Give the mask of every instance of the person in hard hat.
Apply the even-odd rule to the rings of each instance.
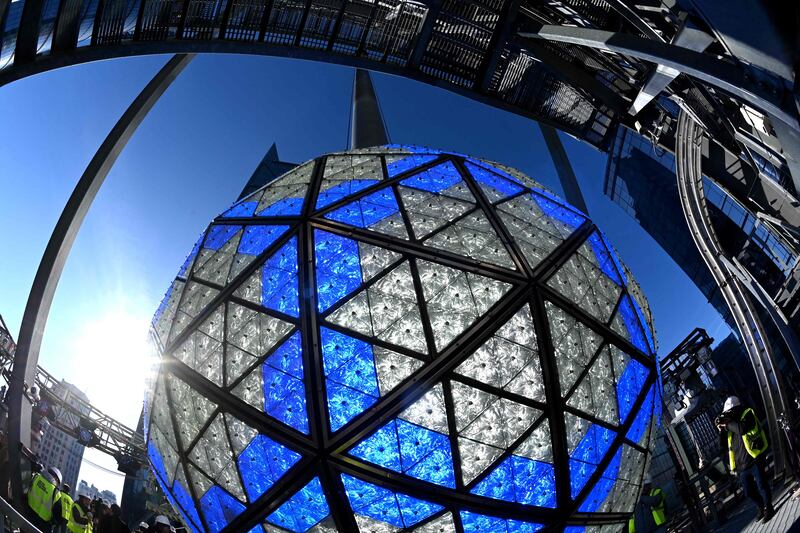
[[[60,496],[61,474],[59,469],[55,467],[50,467],[46,474],[39,472],[34,475],[27,496],[27,501],[30,521],[45,533],[51,532],[53,525],[57,525],[62,519]]]
[[[62,519],[56,530],[62,533],[65,532],[71,515],[74,502],[71,496],[71,488],[69,484],[63,483],[61,487],[60,502],[61,503]]]
[[[70,533],[91,533],[93,529],[91,507],[91,499],[86,488],[80,488],[78,492],[78,499],[73,504],[71,514],[67,524],[67,528]]]
[[[662,490],[657,487],[653,487],[651,478],[648,474],[644,480],[640,498],[635,508],[634,513],[629,522],[628,533],[649,533],[662,532],[666,531],[666,511],[665,498]]]
[[[153,527],[153,531],[156,533],[169,533],[174,530],[168,518],[163,515],[158,515],[155,520]]]
[[[730,472],[736,474],[746,496],[756,503],[758,510],[758,520],[769,521],[774,514],[770,484],[766,472],[766,452],[768,448],[767,437],[753,409],[742,405],[739,397],[731,396],[725,400],[722,413],[715,422],[720,432],[720,444],[723,451],[727,450],[727,457],[723,454],[723,463]]]

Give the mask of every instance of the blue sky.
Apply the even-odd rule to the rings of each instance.
[[[146,361],[142,346],[148,320],[190,248],[209,220],[233,201],[271,143],[277,142],[282,159],[299,163],[326,152],[346,148],[352,69],[290,59],[219,55],[198,56],[156,105],[121,155],[96,200],[77,239],[56,294],[40,358],[42,366],[84,389],[95,405],[133,426],[140,410]],[[121,113],[166,60],[164,55],[94,63],[47,73],[0,88],[0,169],[2,253],[0,264],[0,312],[16,336],[35,270],[55,222],[81,173]],[[535,122],[414,81],[377,74],[373,77],[392,142],[426,145],[492,159],[517,167],[557,192],[561,189]],[[689,280],[636,224],[601,192],[607,155],[562,135],[585,196],[591,216],[608,235],[645,290],[654,313],[661,354],[666,354],[697,325],[721,341],[729,330]],[[80,477],[120,493],[122,478],[85,464]],[[95,452],[86,457],[114,470],[114,461]]]

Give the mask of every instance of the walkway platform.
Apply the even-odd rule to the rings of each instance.
[[[722,533],[783,533],[787,532],[800,533],[800,485],[794,483],[787,487],[775,487],[774,504],[777,513],[769,522],[765,523],[756,520],[757,508],[750,500],[743,500],[740,510],[731,516],[724,524],[717,526],[709,523],[708,530],[713,531],[718,531]]]

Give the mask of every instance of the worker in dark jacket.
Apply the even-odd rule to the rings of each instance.
[[[97,529],[97,533],[130,533],[129,529],[125,523],[121,520],[121,508],[115,503],[110,505],[110,512],[101,518]]]
[[[753,409],[742,405],[738,397],[732,396],[725,400],[722,414],[715,420],[720,433],[720,446],[723,451],[723,463],[730,472],[736,474],[746,496],[756,503],[758,510],[758,520],[769,521],[774,514],[770,483],[766,473],[766,452],[768,448],[767,437]]]
[[[666,531],[666,511],[665,498],[663,492],[660,488],[652,486],[651,480],[648,475],[644,481],[642,488],[642,493],[634,510],[634,514],[629,521],[628,529],[628,533],[660,533]]]

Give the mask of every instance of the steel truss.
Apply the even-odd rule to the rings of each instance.
[[[97,440],[91,446],[114,457],[127,457],[142,464],[146,461],[145,444],[141,434],[107,415],[79,397],[67,391],[65,395],[60,392],[61,384],[59,380],[40,366],[36,370],[35,384],[43,398],[49,402],[52,408],[47,420],[57,429],[76,438],[78,437],[78,428],[83,420],[85,425],[94,427]],[[0,341],[0,373],[5,381],[9,383],[14,361],[13,340],[5,345]],[[11,340],[10,333],[0,324],[0,338]]]
[[[577,251],[597,229],[587,220],[539,264],[531,268],[520,249],[498,218],[493,206],[458,156],[443,154],[428,163],[388,178],[385,158],[382,162],[384,180],[316,211],[312,208],[319,190],[327,157],[317,157],[304,202],[305,210],[300,217],[270,217],[262,222],[290,224],[290,228],[224,287],[197,278],[192,271],[177,280],[201,284],[220,292],[163,348],[164,369],[219,406],[191,443],[181,446],[179,464],[190,475],[188,451],[201,437],[219,412],[229,412],[271,438],[302,453],[304,457],[225,528],[224,532],[245,531],[255,526],[316,475],[320,477],[337,528],[342,532],[358,531],[338,473],[350,473],[372,483],[441,504],[446,508],[428,519],[433,520],[451,510],[459,532],[463,531],[457,510],[468,509],[500,517],[539,522],[555,528],[570,524],[625,522],[626,513],[581,513],[577,509],[623,443],[647,455],[648,449],[624,439],[657,376],[655,358],[641,351],[610,327],[617,307],[606,322],[600,321],[547,285],[548,281]],[[424,321],[425,301],[415,261],[425,260],[508,282],[513,288],[488,311],[439,353],[429,326],[424,329],[429,355],[426,365],[337,432],[330,433],[318,322],[346,302],[346,297],[321,314],[317,310],[313,234],[315,228],[399,252],[402,256],[350,294],[363,290],[404,261],[409,261],[416,295]],[[346,453],[351,447],[389,421],[439,382],[448,383],[456,368],[524,305],[531,306],[547,398],[544,404],[512,393],[491,388],[491,393],[544,411],[542,416],[480,475],[463,488],[457,474],[456,489],[444,488],[367,463]],[[238,381],[221,388],[181,362],[173,353],[203,322],[228,301],[292,323],[302,329],[306,393],[311,434],[305,435],[272,419],[231,393]],[[388,186],[394,188],[405,178],[448,161],[454,164],[479,205],[435,231],[442,231],[481,208],[507,247],[518,270],[513,271],[425,246],[413,235],[407,240],[348,226],[325,218],[325,214]],[[648,368],[648,377],[627,419],[618,427],[566,405],[569,394],[561,394],[545,301],[565,311],[603,338],[582,376],[608,345],[614,345]],[[550,424],[558,501],[555,509],[539,508],[472,495],[467,491],[482,480],[546,419]],[[253,304],[232,293],[292,237],[297,237],[300,287],[300,316],[296,318]],[[571,500],[566,430],[562,413],[571,413],[618,432],[609,451],[577,498]],[[420,354],[325,322],[326,327],[418,359]],[[212,224],[254,223],[253,219],[217,218]],[[449,422],[454,421],[454,405],[446,392],[445,405]],[[250,368],[258,367],[282,344],[280,340]],[[459,375],[458,380],[479,388],[487,386]],[[409,215],[398,194],[401,215],[407,220]],[[200,501],[190,478],[188,486],[195,501]],[[628,293],[623,286],[616,307]],[[223,327],[223,344],[227,344],[227,326]],[[580,376],[569,390],[574,391],[580,382]],[[178,434],[178,425],[173,418],[173,431]],[[456,474],[461,463],[454,457]]]

